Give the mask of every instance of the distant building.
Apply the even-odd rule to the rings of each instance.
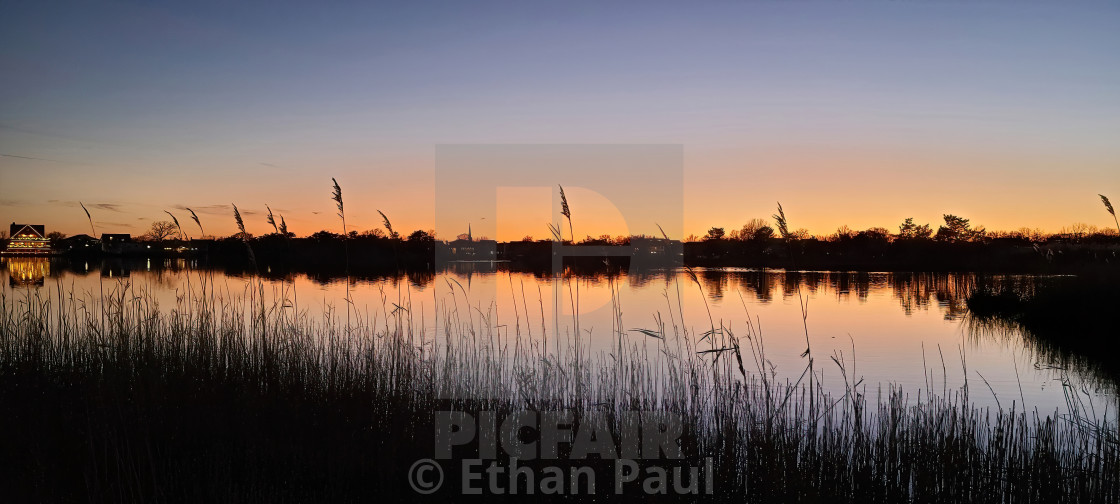
[[[672,260],[683,256],[683,244],[679,241],[666,239],[642,237],[632,237],[630,242],[633,256],[657,256],[666,257]]]
[[[138,253],[145,250],[145,246],[133,241],[130,234],[102,234],[100,239],[102,251],[108,254],[118,255]]]
[[[19,224],[13,222],[10,227],[9,240],[7,247],[4,253],[8,255],[47,255],[51,254],[50,240],[46,237],[45,225]]]
[[[631,246],[631,255],[630,270],[635,271],[653,269],[677,268],[683,266],[684,247],[682,242],[677,240],[643,237],[632,237],[630,242]]]
[[[58,241],[55,247],[56,249],[64,252],[73,254],[78,253],[90,253],[101,252],[100,243],[97,239],[85,234],[79,234],[70,237],[64,238]]]
[[[468,232],[465,236],[461,235],[458,239],[448,242],[437,242],[436,251],[437,260],[441,262],[459,262],[494,261],[498,260],[496,240],[474,240],[470,227],[468,227]]]

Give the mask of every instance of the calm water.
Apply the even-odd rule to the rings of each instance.
[[[594,351],[610,352],[614,303],[632,343],[642,344],[645,337],[632,329],[655,329],[660,318],[671,333],[674,323],[697,335],[721,323],[739,336],[745,334],[748,317],[761,330],[768,358],[776,367],[779,377],[797,380],[805,366],[806,331],[826,387],[842,391],[844,381],[830,356],[843,357],[851,376],[862,377],[870,393],[893,382],[915,396],[930,383],[935,391],[963,385],[962,354],[967,362],[970,396],[979,405],[996,405],[988,383],[1004,407],[1025,402],[1042,413],[1065,412],[1070,384],[1083,401],[1091,400],[1097,412],[1115,418],[1116,404],[1115,387],[1073,364],[1057,362],[1032,350],[1022,336],[1012,331],[977,331],[964,302],[977,286],[995,284],[1028,291],[1048,278],[1035,276],[987,276],[971,274],[926,274],[762,271],[738,269],[695,270],[695,278],[684,269],[643,274],[612,273],[572,274],[556,281],[547,273],[508,272],[501,266],[463,264],[435,274],[419,272],[351,279],[349,292],[360,316],[379,325],[396,306],[410,306],[413,320],[432,339],[438,334],[437,321],[452,307],[472,317],[487,317],[500,335],[570,337],[576,327]],[[102,292],[126,284],[150,293],[168,308],[186,292],[188,277],[210,276],[223,295],[241,296],[250,280],[246,276],[194,269],[184,260],[145,260],[109,264],[1,258],[4,296],[11,300],[30,293],[51,294],[60,290],[96,298]],[[275,275],[265,270],[266,295],[291,297],[310,315],[345,312],[346,279],[304,274]]]

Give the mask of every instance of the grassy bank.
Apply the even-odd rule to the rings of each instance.
[[[265,292],[264,284],[248,281],[240,292],[217,290],[204,274],[195,276],[172,306],[161,306],[149,291],[124,283],[107,284],[103,293],[67,293],[64,288],[29,290],[0,300],[0,430],[3,434],[1,483],[12,501],[399,501],[462,500],[453,487],[429,497],[416,494],[406,482],[412,462],[434,456],[435,410],[496,411],[500,417],[523,411],[571,411],[578,426],[593,413],[605,415],[613,431],[626,430],[627,411],[662,411],[680,415],[685,425],[680,441],[688,465],[713,457],[714,500],[732,502],[900,502],[1103,502],[1120,500],[1120,450],[1115,419],[1097,418],[1073,392],[1068,412],[975,409],[969,399],[969,389],[904,391],[860,382],[849,356],[820,357],[799,376],[779,380],[767,361],[761,335],[749,323],[734,331],[710,320],[684,322],[671,303],[657,325],[636,332],[624,327],[616,304],[617,322],[608,334],[614,350],[600,355],[588,350],[588,336],[573,318],[574,336],[550,331],[531,294],[512,301],[522,311],[513,323],[497,324],[492,306],[480,305],[454,286],[448,299],[435,299],[439,321],[414,320],[409,293],[391,293],[375,314],[336,307],[302,307],[293,291]],[[846,394],[835,398],[811,386],[822,363],[844,370]]]

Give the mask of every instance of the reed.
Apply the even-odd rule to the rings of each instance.
[[[255,271],[259,272],[255,255],[250,242],[249,235],[247,231],[242,217],[236,205],[231,203],[236,224],[239,230],[239,235],[246,248],[249,259]]]
[[[272,211],[268,205],[266,205],[267,215],[267,223],[273,227],[275,233],[279,233],[280,231],[279,227],[278,227],[273,215]]]
[[[333,190],[332,195],[332,200],[336,202],[338,213],[342,223],[344,246],[344,264],[346,279],[346,292],[344,301],[346,305],[346,331],[349,335],[351,323],[351,311],[353,303],[350,290],[350,242],[347,230],[342,191],[336,179],[332,177]]]
[[[192,218],[196,223],[200,229],[201,236],[205,237],[204,229],[201,224],[200,220],[197,215],[193,210],[188,207],[186,210],[191,214]]]
[[[176,217],[170,212],[165,210],[165,212],[171,217],[174,224],[179,234],[181,239],[185,239],[185,235],[182,230]]]
[[[377,210],[383,219],[383,224],[387,232],[390,239],[399,239],[400,235],[394,230],[388,217],[381,211]]]
[[[332,200],[335,201],[338,209],[338,215],[342,221],[343,235],[346,236],[347,232],[343,198],[341,189],[336,179],[332,177],[333,189],[332,196]]]
[[[575,243],[574,231],[572,227],[571,211],[564,191],[562,187],[558,185],[560,193],[562,207],[561,212],[567,219],[569,223],[570,234],[573,244]]]
[[[97,231],[95,227],[93,227],[93,217],[85,206],[85,204],[81,202],[77,202],[78,205],[82,205],[82,211],[85,212],[85,216],[86,220],[90,221],[90,231],[94,237],[97,237]]]
[[[1117,220],[1117,216],[1113,206],[1108,198],[1102,194],[1099,195],[1106,209],[1113,217],[1115,223],[1117,227],[1118,233],[1120,233],[1120,220]]]
[[[1098,418],[1081,398],[1071,396],[1068,412],[1025,411],[1019,403],[996,409],[974,407],[966,389],[934,391],[931,384],[916,397],[894,386],[871,388],[856,376],[853,356],[832,356],[844,379],[843,395],[835,398],[818,386],[811,396],[800,380],[780,379],[768,363],[762,335],[746,315],[746,322],[720,321],[711,331],[692,332],[666,292],[668,325],[657,314],[653,328],[615,333],[610,356],[579,347],[580,332],[553,334],[557,350],[549,349],[543,334],[506,338],[493,306],[479,305],[455,282],[434,298],[436,321],[419,319],[406,285],[382,293],[383,305],[344,325],[330,304],[319,314],[297,308],[294,291],[285,283],[273,284],[270,297],[253,281],[239,288],[202,276],[168,306],[157,301],[150,286],[121,281],[103,295],[68,291],[62,285],[0,297],[0,430],[6,433],[0,480],[12,501],[291,500],[420,500],[405,483],[410,462],[431,456],[434,410],[494,411],[503,416],[526,410],[572,412],[577,424],[590,413],[606,413],[611,430],[622,432],[627,411],[674,412],[686,422],[681,444],[687,462],[713,456],[717,492],[706,499],[725,502],[839,501],[844,502],[1110,502],[1120,497],[1120,448],[1115,419]],[[422,328],[434,323],[441,331],[427,336]],[[961,373],[970,374],[962,356]]]

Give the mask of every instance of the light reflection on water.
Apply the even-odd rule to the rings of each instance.
[[[645,337],[634,329],[653,329],[660,318],[671,334],[675,325],[697,335],[720,324],[742,336],[748,316],[761,331],[767,355],[781,377],[795,381],[805,368],[806,332],[815,358],[815,366],[826,387],[841,392],[844,381],[831,356],[846,363],[849,376],[864,379],[869,397],[889,383],[899,384],[915,398],[919,392],[953,390],[963,386],[966,366],[970,398],[981,406],[999,404],[1036,407],[1041,414],[1064,413],[1070,390],[1093,402],[1098,414],[1116,418],[1115,386],[1037,349],[1013,329],[977,325],[968,318],[967,295],[980,286],[1003,286],[1028,293],[1047,278],[1030,275],[765,271],[738,269],[695,270],[695,278],[683,269],[629,274],[621,270],[573,275],[554,281],[548,273],[512,272],[486,264],[462,265],[438,273],[418,272],[351,278],[350,293],[357,316],[383,321],[396,305],[408,307],[417,327],[422,326],[429,341],[440,332],[438,320],[452,306],[489,318],[500,336],[530,338],[571,336],[577,326],[593,352],[610,352],[617,336],[612,336],[613,302],[617,302],[629,344],[643,346]],[[52,266],[44,259],[8,257],[0,262],[10,281],[3,283],[3,294],[10,299],[33,293],[56,295],[60,291],[93,297],[124,284],[150,293],[168,310],[187,292],[188,279],[211,278],[223,297],[244,293],[251,278],[217,271],[190,270],[191,263],[183,259]],[[319,275],[296,274],[264,279],[266,295],[294,297],[300,308],[312,315],[345,309],[346,279]]]

